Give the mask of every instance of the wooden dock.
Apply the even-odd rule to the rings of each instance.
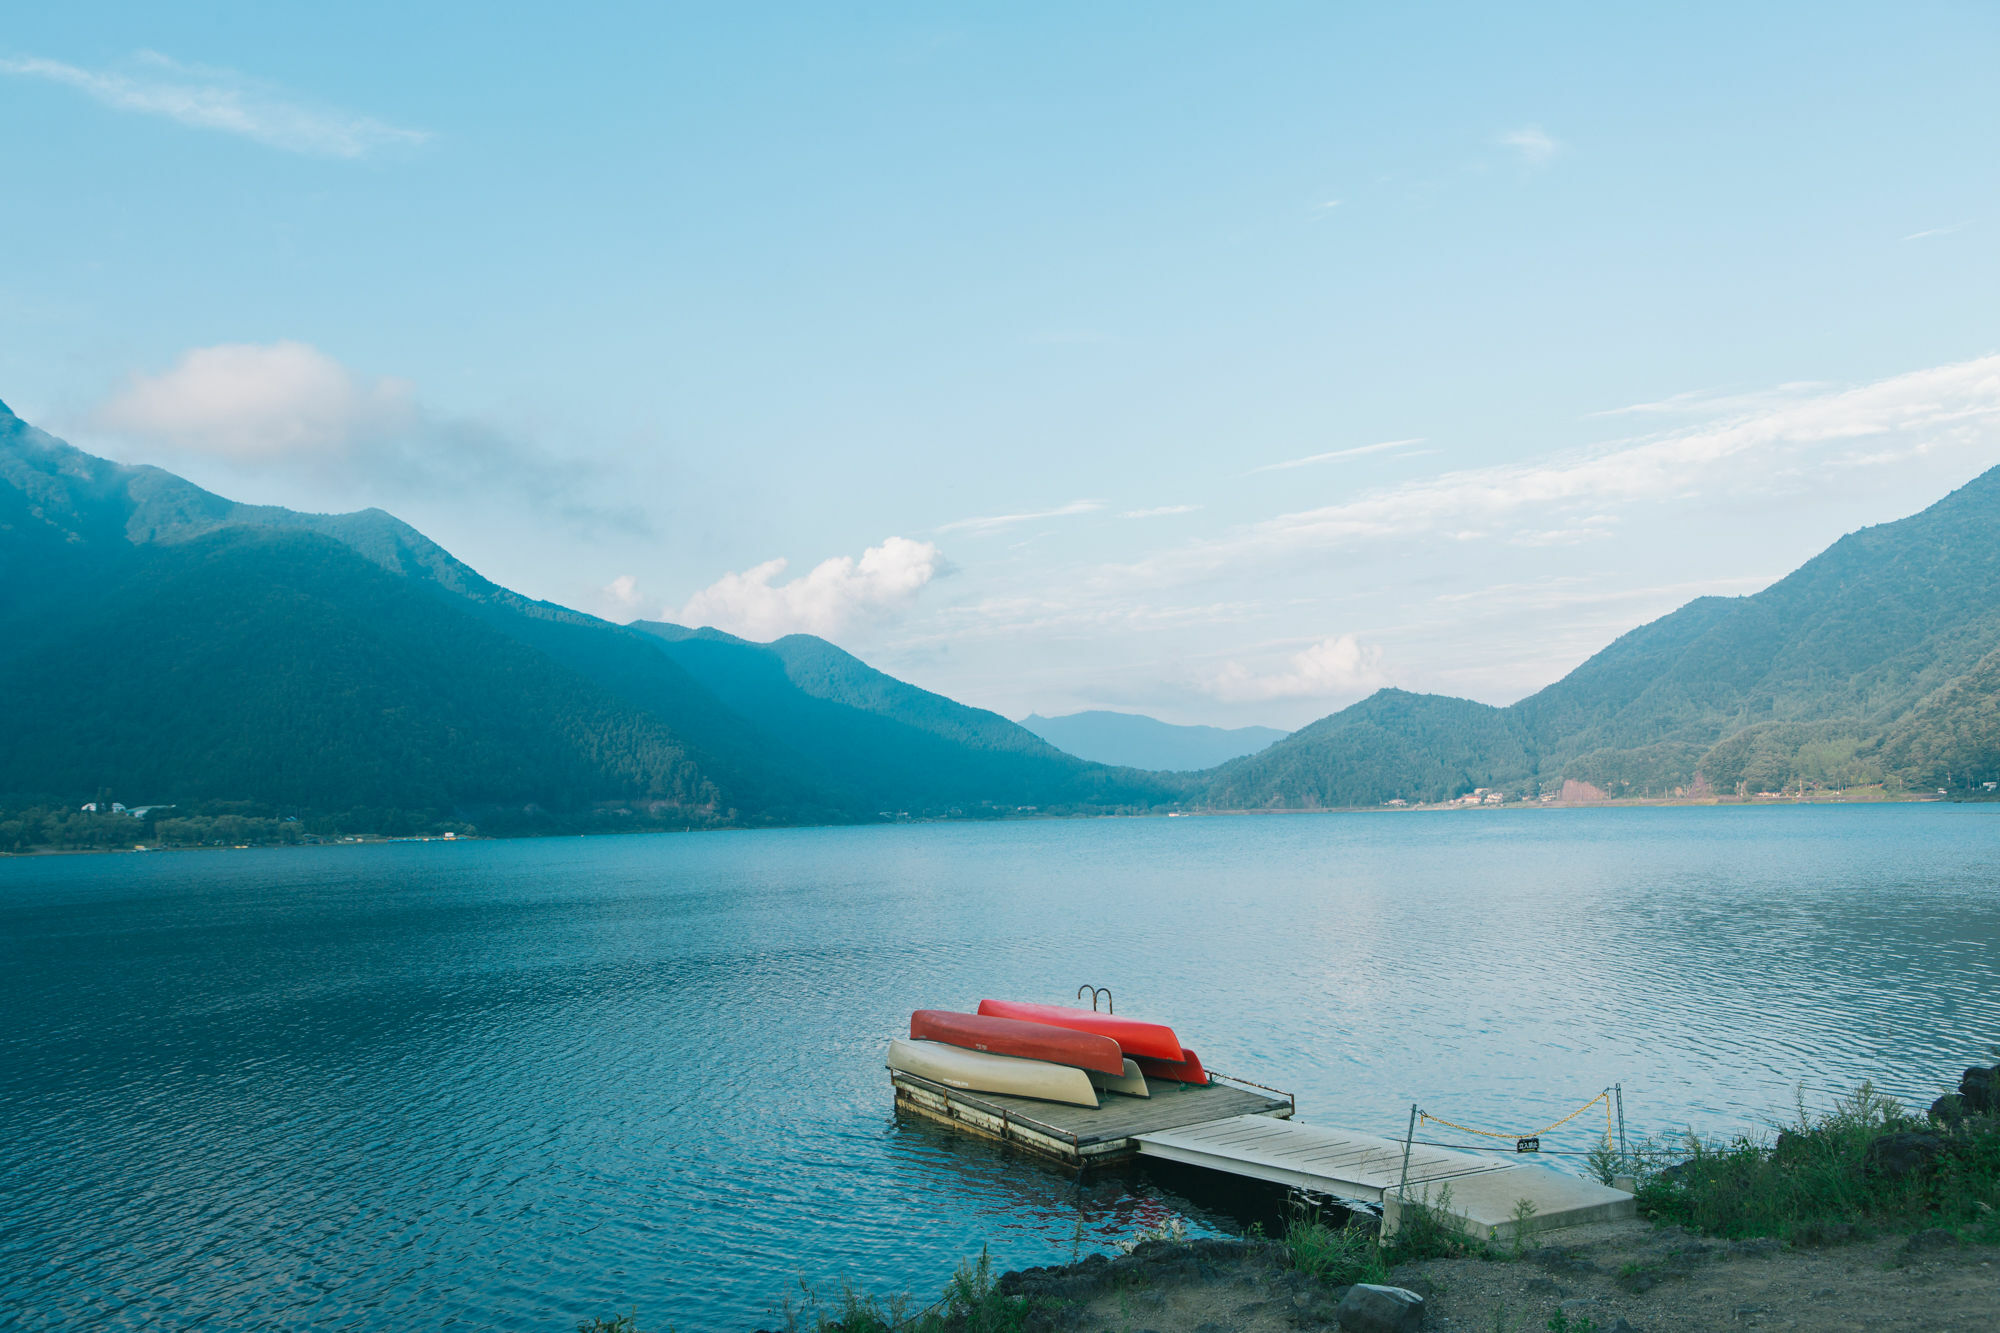
[[[897,1111],[985,1139],[1011,1144],[1049,1162],[1075,1170],[1148,1156],[1291,1187],[1381,1211],[1383,1235],[1394,1235],[1406,1204],[1443,1207],[1474,1237],[1499,1241],[1512,1238],[1525,1200],[1536,1231],[1634,1216],[1632,1194],[1551,1170],[1526,1156],[1499,1157],[1420,1144],[1405,1145],[1403,1140],[1297,1122],[1291,1098],[1213,1082],[1207,1086],[1154,1082],[1148,1099],[1107,1094],[1095,1110],[1010,1095],[963,1092],[902,1071],[891,1071]]]
[[[1217,1083],[1203,1086],[1155,1081],[1147,1099],[1107,1093],[1096,1110],[1027,1098],[961,1091],[907,1073],[892,1071],[896,1110],[982,1138],[1013,1144],[1043,1159],[1073,1169],[1130,1159],[1139,1153],[1139,1136],[1224,1121],[1289,1117],[1294,1111],[1291,1099]]]
[[[1419,1144],[1409,1146],[1406,1175],[1404,1142],[1346,1130],[1249,1115],[1144,1132],[1136,1137],[1139,1153],[1382,1207],[1384,1236],[1393,1235],[1406,1202],[1442,1206],[1477,1236],[1491,1240],[1511,1239],[1517,1225],[1517,1210],[1522,1199],[1533,1205],[1531,1225],[1535,1231],[1634,1216],[1633,1195],[1595,1182],[1562,1174],[1522,1157],[1501,1158]]]

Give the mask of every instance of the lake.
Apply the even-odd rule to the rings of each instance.
[[[1046,821],[0,860],[0,1327],[571,1330],[581,1317],[636,1307],[647,1332],[756,1329],[798,1281],[934,1295],[957,1261],[988,1245],[999,1268],[1068,1260],[1182,1213],[1196,1230],[1225,1223],[1141,1173],[1077,1184],[1057,1172],[893,1117],[882,1052],[915,1007],[969,1008],[985,995],[1072,1001],[1080,983],[1111,987],[1120,1013],[1170,1020],[1211,1067],[1296,1091],[1303,1118],[1400,1136],[1411,1104],[1469,1125],[1533,1129],[1617,1081],[1633,1132],[1754,1129],[1868,1079],[1925,1104],[2000,1037],[2000,806],[1907,805],[1432,813]],[[1545,1143],[1587,1149],[1603,1124],[1588,1117]]]

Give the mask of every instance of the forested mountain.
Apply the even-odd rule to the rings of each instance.
[[[1223,807],[1370,805],[1393,799],[1437,800],[1483,785],[1529,795],[1571,778],[1609,794],[1771,790],[1799,781],[1836,785],[1889,781],[1949,789],[2000,778],[2000,720],[1994,715],[2000,680],[2000,469],[1991,470],[1914,517],[1849,534],[1786,578],[1751,597],[1701,599],[1622,637],[1554,684],[1506,709],[1388,689],[1300,731],[1261,754],[1227,764],[1211,777],[1208,800]]]
[[[1275,728],[1252,726],[1228,729],[1211,726],[1170,724],[1145,715],[1102,710],[1089,710],[1056,717],[1028,716],[1021,725],[1068,754],[1100,763],[1155,770],[1192,772],[1209,769],[1234,758],[1257,752],[1288,734]]]
[[[1173,781],[1086,764],[1054,750],[1017,725],[882,676],[822,640],[800,637],[765,646],[665,627],[626,628],[500,589],[388,514],[310,515],[233,503],[156,468],[120,466],[78,451],[0,409],[0,698],[0,804],[71,804],[107,791],[128,802],[224,802],[343,816],[349,825],[467,820],[491,829],[836,821],[896,815],[1144,807],[1179,793]]]
[[[0,405],[0,781],[0,808],[39,803],[66,810],[100,795],[377,831],[468,823],[491,831],[761,824],[1052,811],[1360,806],[1451,798],[1481,785],[1528,797],[1572,780],[1608,794],[1758,791],[1800,782],[1971,787],[2000,774],[2000,468],[1911,518],[1851,534],[1774,586],[1747,598],[1702,598],[1617,640],[1558,682],[1507,708],[1389,689],[1207,773],[1145,772],[1084,761],[1015,723],[896,680],[810,635],[757,644],[711,630],[644,622],[624,627],[499,588],[387,513],[315,515],[230,502],[167,472],[95,459],[20,421]],[[1119,752],[1158,763],[1186,763],[1185,735],[1178,750]],[[0,815],[0,849],[31,838]],[[1076,719],[1033,719],[1053,732]]]

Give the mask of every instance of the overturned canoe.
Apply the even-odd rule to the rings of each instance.
[[[890,1069],[960,1090],[1013,1095],[1095,1108],[1100,1104],[1089,1075],[1082,1069],[1048,1062],[980,1052],[934,1041],[895,1039],[890,1043],[887,1060]]]
[[[983,1015],[1016,1019],[1064,1027],[1109,1037],[1116,1041],[1125,1055],[1146,1056],[1169,1061],[1180,1061],[1182,1048],[1172,1029],[1166,1026],[1073,1007],[988,999],[980,1002],[978,1013]]]
[[[1141,1072],[1148,1078],[1202,1085],[1209,1083],[1210,1079],[1195,1053],[1190,1049],[1184,1048],[1181,1052],[1183,1059],[1176,1062],[1163,1061],[1149,1057],[1138,1057],[1136,1062]]]
[[[1094,1087],[1101,1092],[1107,1091],[1140,1097],[1150,1097],[1150,1091],[1145,1078],[1136,1062],[1130,1056],[1122,1060],[1123,1069],[1119,1075],[1111,1075],[1093,1070],[1087,1073]]]
[[[991,1054],[1048,1061],[1118,1077],[1125,1073],[1123,1056],[1117,1042],[1111,1038],[1051,1025],[1014,1019],[936,1010],[915,1010],[910,1019],[910,1038],[929,1040]]]

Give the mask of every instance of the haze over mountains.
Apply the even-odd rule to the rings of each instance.
[[[1446,799],[1480,785],[1529,798],[1568,780],[1611,795],[1759,791],[1799,781],[1973,787],[2000,774],[2000,468],[1911,518],[1854,534],[1751,598],[1704,598],[1622,637],[1555,684],[1507,708],[1387,689],[1248,755],[1260,738],[1109,713],[1030,721],[1107,764],[1076,757],[1025,727],[886,676],[824,640],[798,634],[766,644],[663,623],[614,624],[495,586],[407,525],[378,510],[329,517],[234,503],[157,468],[120,466],[76,450],[0,410],[0,745],[0,805],[70,805],[108,791],[124,801],[239,802],[328,815],[355,829],[464,820],[491,831],[738,825],[1066,812],[1335,807]]]
[[[1030,714],[1020,724],[1056,747],[1078,757],[1107,764],[1164,771],[1201,771],[1262,749],[1289,734],[1279,729],[1257,726],[1230,728],[1170,724],[1145,715],[1104,710],[1091,710],[1055,717]]]

